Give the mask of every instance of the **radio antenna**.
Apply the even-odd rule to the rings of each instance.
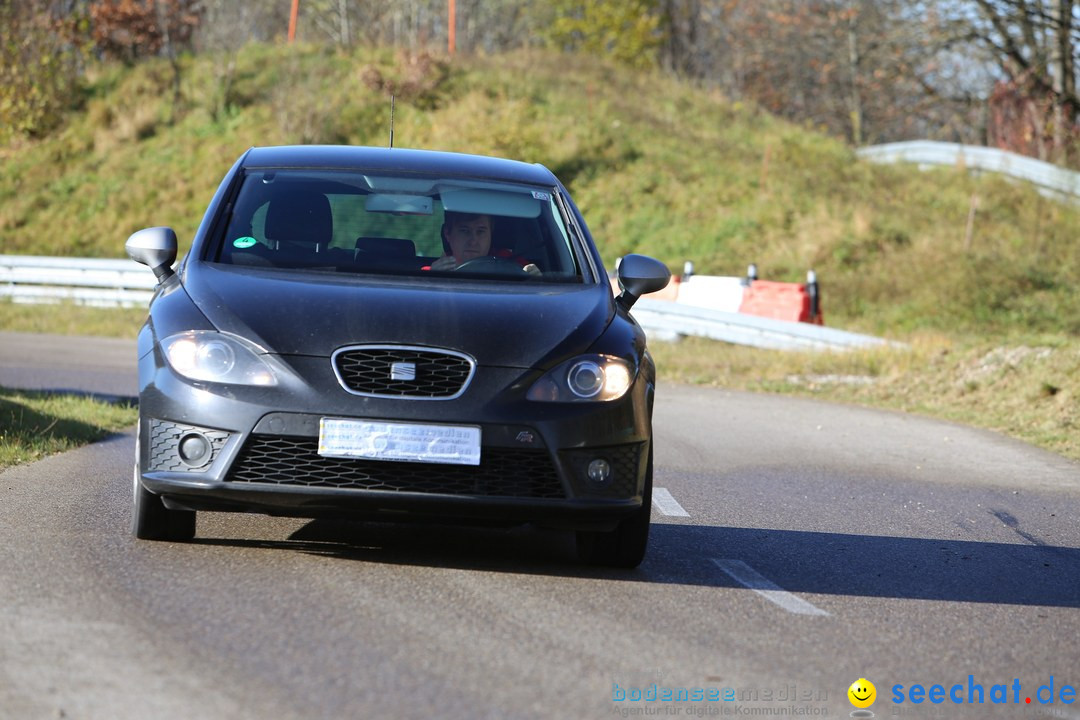
[[[395,95],[391,94],[391,98],[390,121],[390,128],[389,147],[393,149],[394,143],[394,117],[395,99]]]

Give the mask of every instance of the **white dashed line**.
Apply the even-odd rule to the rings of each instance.
[[[659,512],[666,516],[683,517],[690,517],[689,513],[678,503],[666,488],[654,488],[652,498],[653,504]]]
[[[787,611],[796,614],[818,616],[829,616],[829,613],[785,590],[760,574],[744,562],[731,559],[713,559],[712,561],[734,580]]]

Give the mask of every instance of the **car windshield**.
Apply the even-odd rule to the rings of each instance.
[[[359,172],[280,169],[246,172],[225,230],[203,257],[212,262],[284,269],[320,270],[333,272],[416,275],[439,283],[458,276],[537,282],[582,282],[581,257],[553,188],[430,176],[375,174]],[[478,239],[454,240],[479,227],[482,232]]]

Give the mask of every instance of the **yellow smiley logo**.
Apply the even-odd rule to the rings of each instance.
[[[864,678],[860,678],[849,687],[848,692],[848,696],[851,703],[857,708],[867,708],[871,706],[876,698],[876,688],[872,683]]]

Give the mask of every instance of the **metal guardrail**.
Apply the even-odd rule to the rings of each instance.
[[[1080,203],[1080,174],[1055,165],[1015,153],[994,148],[930,141],[908,141],[858,148],[857,156],[876,162],[908,162],[925,165],[951,166],[999,173],[1034,184],[1043,194]]]
[[[8,297],[18,303],[57,303],[65,301],[102,307],[146,307],[156,284],[154,276],[145,268],[129,260],[45,257],[0,255],[0,297]],[[787,322],[737,313],[725,312],[646,298],[638,301],[631,312],[652,339],[673,341],[681,336],[700,336],[730,343],[785,350],[840,350],[887,345],[886,340],[805,323]]]
[[[66,301],[81,305],[105,307],[145,307],[149,302],[157,279],[145,268],[125,259],[106,259],[0,255],[0,297],[7,297],[17,303],[57,303]]]
[[[861,348],[884,347],[904,347],[901,344],[874,337],[806,323],[784,321],[744,314],[725,312],[657,300],[641,299],[633,306],[632,313],[651,339],[667,341],[676,340],[680,336],[699,336],[730,343],[768,349],[789,350],[825,350],[844,351]]]

